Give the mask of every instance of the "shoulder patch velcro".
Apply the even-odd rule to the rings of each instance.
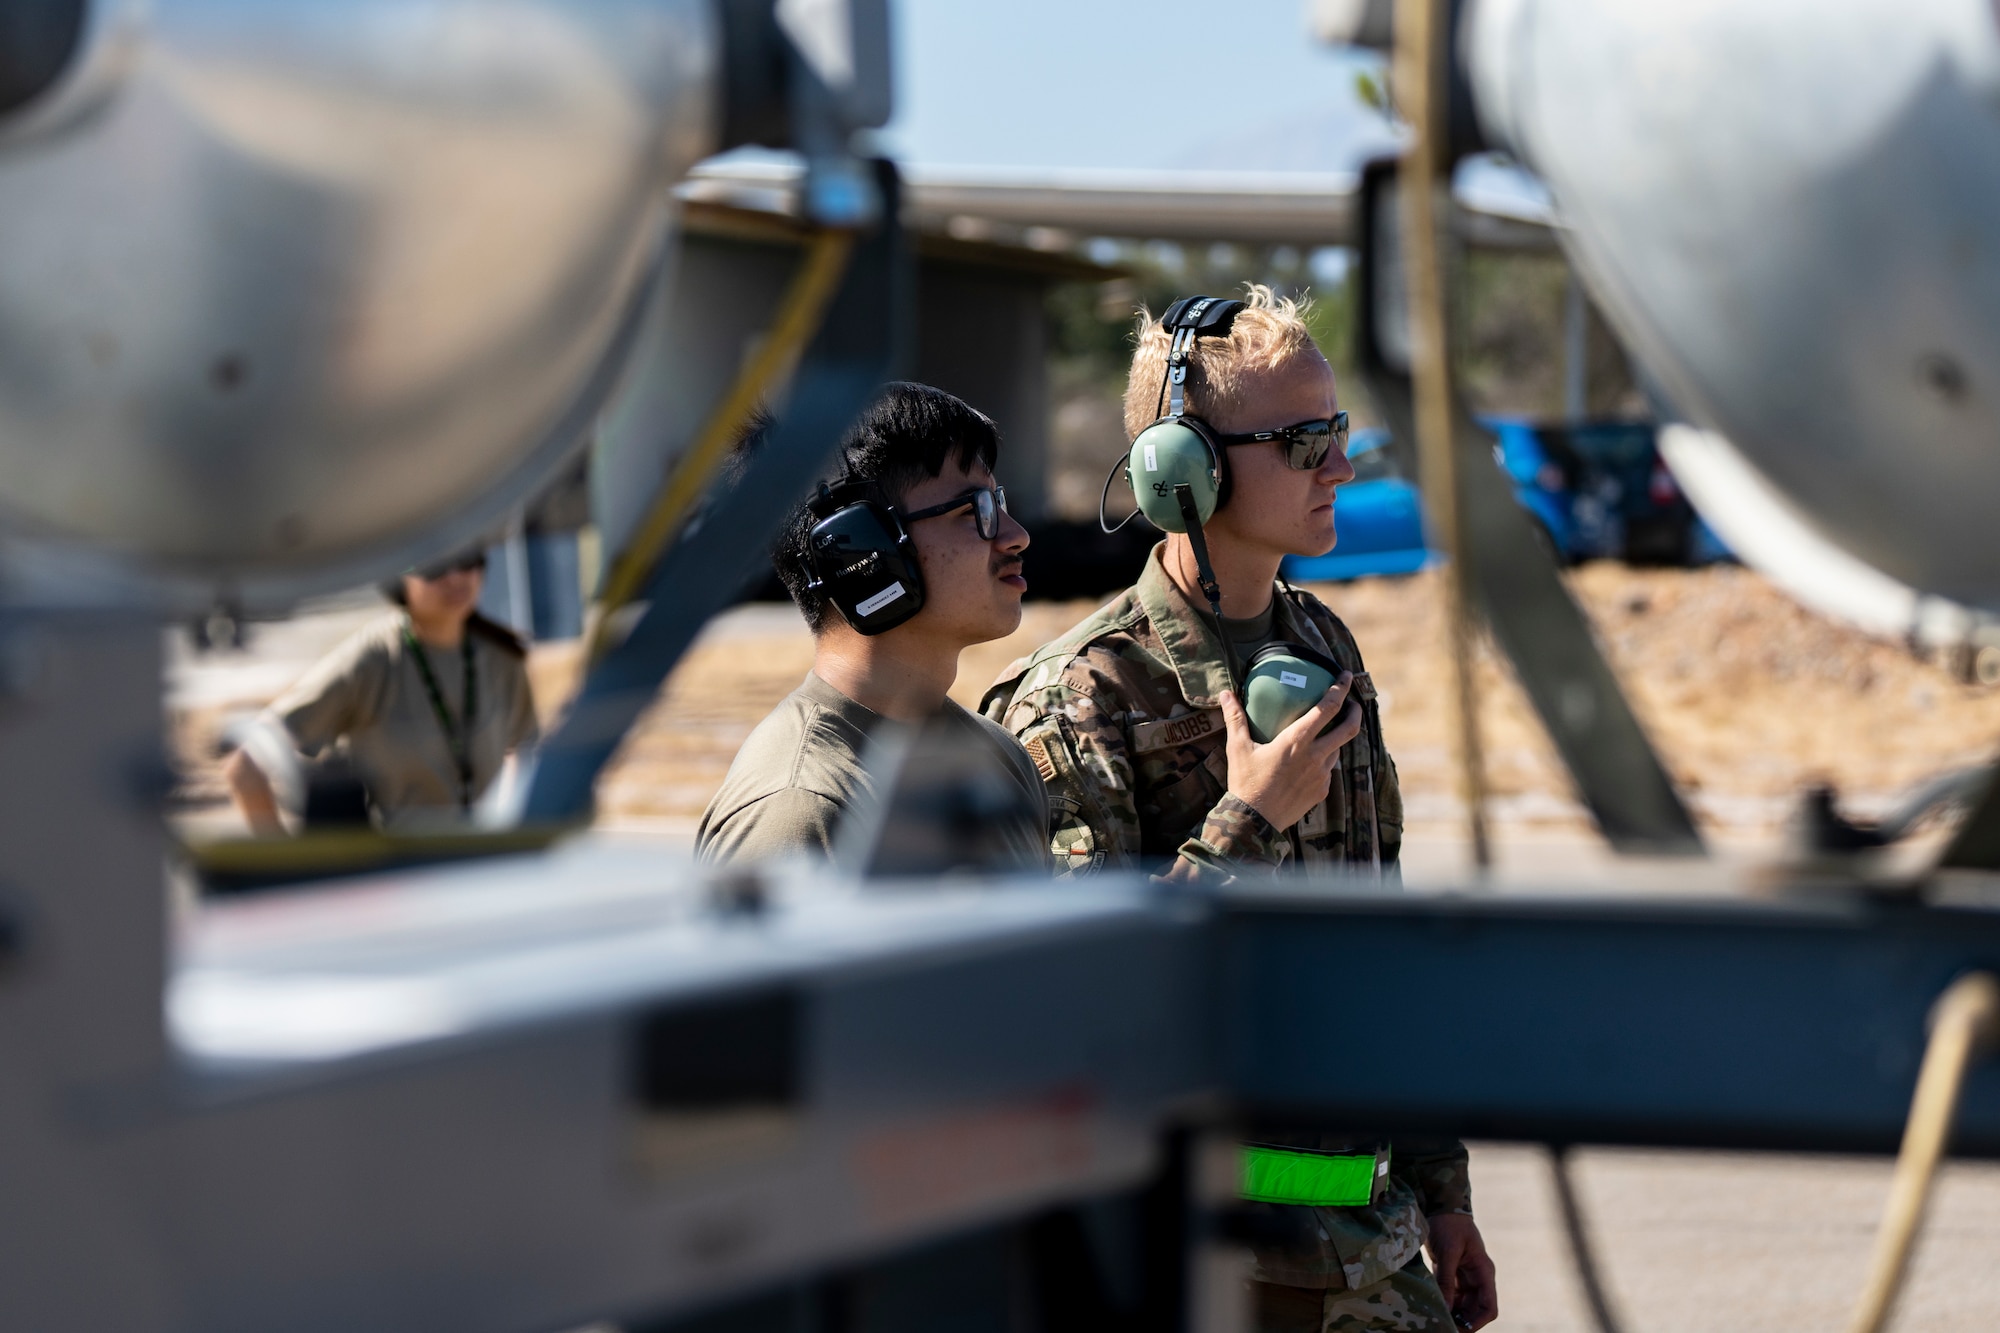
[[[1024,743],[1024,748],[1044,782],[1053,782],[1057,776],[1057,768],[1047,749],[1044,737],[1038,734],[1029,736]]]
[[[1131,748],[1135,754],[1145,754],[1164,749],[1177,747],[1223,734],[1225,730],[1222,709],[1208,708],[1176,717],[1137,725],[1131,729]]]

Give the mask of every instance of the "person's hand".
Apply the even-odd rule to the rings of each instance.
[[[240,747],[230,753],[223,767],[223,774],[235,805],[254,835],[266,837],[282,836],[286,831],[275,792],[268,777],[244,748]]]
[[[1440,1291],[1461,1329],[1475,1330],[1493,1321],[1498,1314],[1495,1269],[1473,1217],[1466,1214],[1441,1214],[1429,1218],[1431,1259]]]
[[[1246,714],[1233,692],[1224,692],[1220,698],[1225,720],[1229,791],[1254,808],[1276,829],[1288,829],[1327,796],[1340,749],[1358,734],[1362,721],[1359,703],[1348,699],[1353,673],[1343,672],[1318,703],[1265,745],[1253,741]],[[1332,721],[1336,724],[1323,736],[1319,733]]]

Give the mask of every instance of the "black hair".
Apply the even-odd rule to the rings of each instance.
[[[768,406],[760,403],[751,409],[733,441],[730,453],[717,472],[716,485],[711,488],[709,499],[735,487],[748,469],[753,456],[762,446],[775,421],[775,415]]]
[[[999,430],[988,416],[947,392],[922,384],[894,381],[854,423],[841,443],[837,465],[823,480],[830,485],[865,484],[882,504],[900,505],[914,486],[940,475],[949,462],[970,471],[977,463],[993,470],[1000,444]],[[780,579],[815,635],[825,626],[829,612],[825,596],[811,588],[807,541],[816,519],[808,506],[821,481],[818,477],[788,517],[774,545],[772,561]]]

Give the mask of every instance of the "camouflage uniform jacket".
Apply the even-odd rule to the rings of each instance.
[[[1280,831],[1228,790],[1225,733],[1219,701],[1228,679],[1217,632],[1168,577],[1156,546],[1137,585],[1055,641],[1008,667],[986,695],[981,710],[1021,740],[1049,787],[1053,852],[1058,876],[1174,859],[1166,874],[1177,879],[1221,881],[1246,870],[1291,862],[1311,868],[1372,861],[1379,829],[1381,864],[1393,868],[1401,844],[1402,804],[1393,761],[1379,746],[1380,726],[1374,691],[1351,633],[1316,597],[1280,583],[1273,635],[1317,650],[1355,672],[1367,719],[1360,735],[1345,747],[1330,796],[1290,829]]]
[[[1157,546],[1137,584],[1062,637],[1007,668],[985,697],[981,710],[1021,740],[1049,788],[1053,851],[1059,876],[1168,860],[1167,877],[1215,882],[1292,862],[1309,867],[1372,862],[1377,828],[1381,863],[1391,874],[1400,848],[1403,810],[1394,764],[1382,746],[1377,703],[1352,634],[1316,597],[1280,583],[1273,636],[1315,649],[1356,673],[1366,715],[1362,733],[1344,749],[1329,797],[1290,829],[1274,829],[1256,810],[1227,791],[1225,732],[1218,700],[1228,680],[1217,631],[1167,576]],[[1250,1205],[1266,1215],[1271,1240],[1257,1246],[1255,1275],[1259,1280],[1316,1288],[1360,1288],[1388,1278],[1416,1256],[1425,1238],[1425,1216],[1471,1210],[1465,1151],[1456,1141],[1391,1144],[1391,1178],[1376,1205],[1346,1208]],[[1373,1149],[1331,1136],[1260,1136],[1265,1142],[1330,1151]]]

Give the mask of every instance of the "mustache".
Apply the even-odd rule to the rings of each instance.
[[[996,555],[992,562],[991,571],[996,578],[1022,574],[1024,567],[1023,557],[1018,553],[1008,555]]]

